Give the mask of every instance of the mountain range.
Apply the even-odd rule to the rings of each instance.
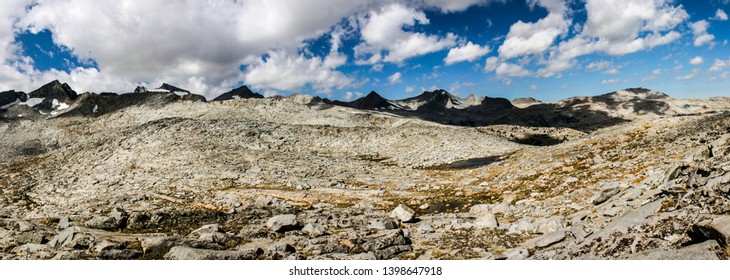
[[[375,111],[397,115],[402,117],[420,119],[448,125],[467,126],[482,126],[502,124],[542,127],[565,127],[587,132],[624,122],[646,115],[680,114],[693,111],[689,105],[679,102],[663,93],[643,88],[631,88],[596,96],[582,97],[574,97],[554,102],[541,102],[533,98],[523,98],[510,101],[504,98],[480,97],[473,94],[465,98],[458,97],[442,89],[424,92],[418,96],[397,100],[389,100],[374,91],[358,99],[351,101],[344,101],[316,98],[310,98],[310,105],[339,106],[362,110]],[[156,90],[150,91],[140,86],[131,93],[119,94],[106,92],[99,94],[91,93],[77,94],[69,85],[55,80],[28,94],[11,90],[0,93],[0,110],[4,118],[39,118],[45,116],[99,115],[111,112],[130,106],[142,105],[149,106],[161,106],[170,102],[181,101],[208,102],[203,96],[194,94],[187,90],[165,83]],[[245,85],[224,93],[210,101],[214,102],[244,98],[264,98],[261,94],[255,93]]]

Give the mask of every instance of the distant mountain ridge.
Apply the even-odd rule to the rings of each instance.
[[[692,110],[674,104],[669,96],[663,93],[643,88],[631,88],[595,96],[573,97],[555,102],[541,102],[533,98],[518,99],[512,102],[504,98],[478,97],[473,94],[463,99],[442,89],[424,92],[416,96],[398,100],[389,100],[374,91],[360,98],[349,102],[325,99],[315,97],[308,99],[307,104],[327,104],[363,110],[384,112],[409,118],[416,118],[449,125],[468,126],[482,126],[504,124],[544,127],[564,127],[586,131],[590,131],[628,121],[638,116],[650,115],[683,114]],[[101,94],[87,93],[79,95],[67,84],[55,80],[27,94],[22,92],[8,91],[0,93],[0,114],[6,118],[42,118],[44,114],[52,117],[79,115],[94,116],[111,112],[130,106],[160,106],[172,102],[183,101],[208,102],[203,96],[194,94],[187,90],[165,83],[158,88],[165,91],[149,91],[143,87],[137,87],[132,93],[120,94],[106,92]],[[252,91],[244,85],[215,97],[210,102],[246,98],[263,99],[262,95]],[[306,99],[299,96],[296,103]],[[517,108],[513,103],[523,103]]]

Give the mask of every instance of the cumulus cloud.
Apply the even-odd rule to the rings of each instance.
[[[243,74],[243,78],[248,83],[260,87],[270,89],[276,89],[290,91],[298,90],[310,83],[314,89],[322,93],[330,93],[334,87],[341,89],[351,84],[353,79],[340,72],[333,69],[332,65],[328,65],[327,60],[319,57],[306,57],[302,54],[293,54],[285,50],[275,50],[267,53],[266,57],[257,59],[255,63],[249,65]]]
[[[620,79],[606,79],[608,80],[604,80],[600,83],[604,85],[610,84],[614,84],[620,82]]]
[[[495,71],[497,67],[499,62],[499,58],[497,57],[488,57],[485,62],[485,66],[484,71],[487,72]]]
[[[406,59],[442,50],[456,45],[458,37],[450,32],[444,37],[422,33],[405,31],[402,27],[410,27],[419,24],[428,24],[429,21],[424,12],[397,3],[386,6],[379,10],[372,11],[366,16],[360,19],[361,31],[363,42],[355,47],[355,52],[358,57],[369,57],[358,61],[362,64],[373,64],[382,61],[386,62],[401,63]]]
[[[722,21],[726,21],[728,20],[728,16],[725,12],[724,10],[720,9],[719,8],[716,12],[715,18],[714,16],[713,19],[715,20]]]
[[[704,61],[703,57],[699,56],[693,57],[695,58],[690,59],[689,63],[693,65],[699,65],[704,63]]]
[[[445,64],[448,65],[460,62],[467,61],[471,62],[482,57],[491,51],[488,46],[482,46],[468,42],[467,44],[462,46],[450,49],[447,56],[444,60]]]
[[[543,62],[546,66],[538,71],[539,75],[545,77],[554,76],[561,72],[572,68],[576,63],[575,58],[593,53],[599,52],[617,56],[624,55],[672,43],[682,36],[675,29],[690,17],[681,5],[675,6],[669,0],[586,0],[587,19],[579,34],[572,38],[561,42],[558,46],[550,51],[548,59]]]
[[[416,89],[412,86],[409,86],[405,88],[405,92],[410,93],[411,93]]]
[[[568,31],[571,20],[565,17],[565,13],[567,9],[564,2],[560,0],[540,0],[535,3],[547,9],[550,13],[545,17],[533,23],[527,23],[519,21],[511,26],[504,42],[498,49],[500,56],[508,59],[521,56],[539,53],[546,51],[560,35]]]
[[[505,62],[498,64],[500,65],[496,67],[496,72],[497,76],[502,77],[522,77],[530,75],[530,72],[519,65],[510,63],[503,63]]]
[[[714,35],[708,33],[707,30],[709,26],[709,22],[705,20],[701,20],[696,22],[695,22],[690,25],[692,32],[694,36],[694,46],[697,47],[710,43],[715,39]]]
[[[716,59],[713,64],[713,65],[709,70],[709,71],[714,72],[722,71],[724,69],[728,67],[730,67],[730,59],[726,60]]]
[[[401,76],[402,76],[400,72],[397,72],[392,75],[388,77],[388,82],[391,84],[395,84],[401,82]]]
[[[360,92],[355,92],[347,91],[343,97],[343,101],[351,101],[360,98],[364,96],[364,94]]]

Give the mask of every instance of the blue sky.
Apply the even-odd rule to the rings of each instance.
[[[31,90],[53,79],[63,80],[80,91],[130,91],[137,85],[153,87],[167,81],[211,98],[242,83],[266,95],[304,93],[344,100],[351,100],[374,90],[391,99],[403,98],[439,87],[462,97],[470,95],[512,98],[529,96],[548,101],[579,95],[594,95],[630,87],[645,87],[683,98],[728,95],[730,86],[730,24],[727,18],[730,7],[728,0],[687,1],[637,0],[536,1],[436,0],[372,1],[211,1],[93,1],[89,0],[37,1],[9,0],[8,9],[0,13],[0,58],[4,62],[0,72],[0,90],[12,89]]]

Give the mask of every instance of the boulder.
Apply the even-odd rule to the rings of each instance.
[[[494,214],[490,213],[485,213],[480,216],[474,221],[473,225],[478,228],[484,228],[493,229],[498,227],[499,225]]]
[[[605,189],[593,200],[593,204],[596,205],[603,203],[608,200],[612,197],[620,192],[620,188],[618,187],[610,187],[612,188]]]
[[[410,222],[414,220],[415,216],[415,211],[409,207],[403,204],[401,204],[393,210],[392,211],[390,216],[399,220],[402,222]]]
[[[269,229],[274,232],[283,232],[300,229],[299,224],[297,221],[297,216],[293,214],[286,214],[284,215],[278,215],[273,217],[268,220],[266,224]]]

